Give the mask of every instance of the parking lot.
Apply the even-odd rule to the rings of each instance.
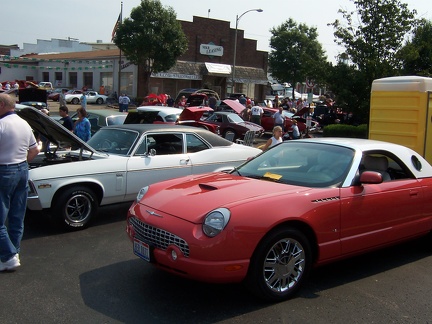
[[[306,285],[295,298],[281,303],[273,304],[265,303],[251,295],[242,284],[212,285],[186,280],[163,272],[135,256],[125,231],[125,218],[129,203],[101,208],[98,216],[88,229],[74,232],[67,232],[57,227],[53,227],[43,215],[28,214],[21,253],[22,267],[14,273],[0,273],[0,287],[2,294],[0,305],[1,323],[216,323],[429,323],[432,317],[431,278],[432,256],[422,239],[315,269]]]

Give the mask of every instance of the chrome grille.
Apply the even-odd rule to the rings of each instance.
[[[129,220],[135,231],[137,238],[162,250],[166,250],[169,245],[175,245],[181,250],[185,257],[189,257],[189,247],[186,241],[175,235],[167,231],[149,225],[141,221],[134,217],[131,217]]]

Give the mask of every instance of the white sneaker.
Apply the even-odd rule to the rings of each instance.
[[[12,271],[17,269],[20,265],[19,255],[17,254],[15,254],[12,258],[5,262],[0,262],[0,271]]]

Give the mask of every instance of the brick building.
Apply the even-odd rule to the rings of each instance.
[[[234,90],[232,86],[234,51],[235,29],[230,28],[230,22],[194,16],[192,21],[180,21],[188,40],[188,49],[186,53],[179,57],[175,66],[168,71],[151,75],[150,86],[152,92],[169,94],[174,97],[182,88],[209,88],[215,90],[224,98],[230,93],[244,93],[249,96],[258,99],[264,99],[267,82],[267,70],[268,52],[256,50],[258,41],[244,38],[244,31],[239,29],[237,33],[237,49],[234,85]],[[0,62],[9,69],[2,68],[8,73],[2,75],[2,80],[7,75],[7,80],[22,79],[42,81],[49,81],[60,87],[80,88],[85,87],[98,90],[102,85],[108,93],[119,90],[133,97],[144,95],[140,79],[140,68],[128,62],[126,57],[120,57],[119,49],[106,49],[69,53],[28,55],[18,58],[10,58],[11,62]]]
[[[154,75],[150,85],[158,85],[168,93],[176,93],[173,88],[179,89],[184,88],[209,88],[218,92],[222,97],[226,97],[229,93],[244,93],[251,97],[264,98],[265,88],[268,82],[267,77],[268,52],[256,50],[258,41],[244,38],[244,31],[239,29],[237,33],[237,48],[234,89],[232,87],[232,67],[234,56],[235,29],[230,29],[230,22],[194,16],[192,22],[181,21],[183,30],[188,39],[188,51],[178,59],[176,66],[168,71],[176,82],[168,80],[167,74]],[[160,76],[165,76],[160,80],[155,80]]]

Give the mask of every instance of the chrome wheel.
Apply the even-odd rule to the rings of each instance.
[[[285,300],[293,296],[301,287],[312,265],[312,254],[309,241],[305,235],[297,229],[280,227],[268,233],[263,239],[257,247],[251,259],[248,274],[245,280],[248,289],[252,291],[258,297],[273,301],[280,301]]]
[[[274,244],[265,258],[263,272],[264,279],[268,287],[275,292],[283,292],[292,288],[299,280],[304,272],[305,262],[305,254],[302,245],[297,241],[293,239],[283,239]]]
[[[64,213],[65,211],[65,217],[69,223],[79,223],[85,221],[85,219],[89,217],[91,213],[92,209],[92,203],[89,196],[81,194],[76,195],[71,197],[66,203]]]

